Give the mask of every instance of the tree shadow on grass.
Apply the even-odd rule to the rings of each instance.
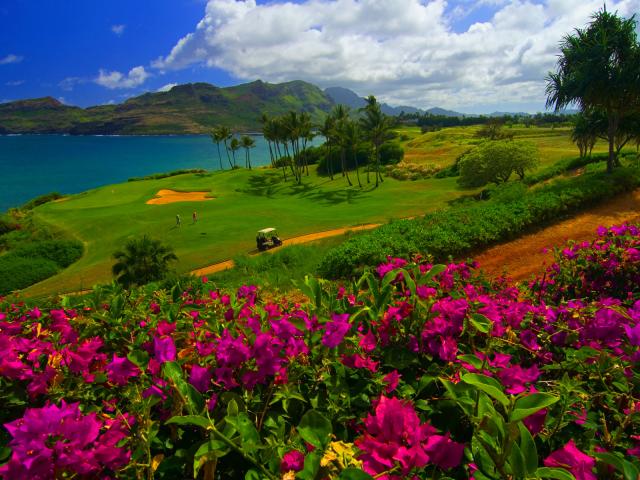
[[[246,188],[237,189],[238,192],[245,193],[251,195],[269,198],[273,198],[276,194],[281,192],[288,185],[284,183],[283,177],[279,174],[268,172],[270,173],[264,173],[252,175],[248,179],[248,184]]]
[[[316,192],[307,196],[313,201],[326,206],[332,206],[342,204],[354,204],[363,199],[370,196],[369,194],[376,188],[374,187],[364,187],[360,189],[356,187],[345,187],[345,189],[328,191]]]

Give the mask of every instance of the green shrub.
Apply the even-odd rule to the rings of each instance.
[[[180,169],[169,172],[153,174],[145,176],[139,177],[133,177],[126,180],[129,182],[133,182],[145,180],[154,180],[161,179],[184,174],[202,174],[208,171],[204,169]]]
[[[29,201],[21,206],[20,209],[25,210],[30,210],[36,207],[49,202],[60,199],[65,196],[57,192],[52,192],[47,194],[41,195]]]
[[[80,258],[83,253],[83,246],[81,242],[72,240],[45,240],[24,244],[10,251],[12,255],[28,258],[42,258],[53,262],[62,268],[66,268]]]
[[[403,160],[404,156],[404,151],[403,147],[399,144],[395,142],[386,142],[380,146],[379,155],[380,153],[380,164],[385,165],[397,164]]]
[[[611,175],[601,172],[557,181],[519,195],[517,191],[503,191],[503,196],[471,205],[466,204],[431,213],[420,219],[393,222],[354,238],[329,251],[320,263],[318,273],[327,278],[351,277],[361,271],[363,267],[383,263],[388,255],[407,258],[417,253],[432,255],[437,262],[467,254],[472,250],[515,237],[527,229],[538,226],[567,214],[594,204],[620,193],[640,187],[640,176],[638,170],[630,168],[619,168]]]
[[[1,217],[0,218],[0,235],[3,235],[12,231],[19,229],[19,224],[16,223],[9,218],[5,216]]]
[[[59,271],[58,265],[52,261],[41,257],[24,257],[15,255],[12,251],[0,257],[0,295],[5,295],[13,291],[27,287],[54,275]]]

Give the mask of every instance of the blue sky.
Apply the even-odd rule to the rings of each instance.
[[[295,2],[223,0],[2,0],[0,7],[0,101],[51,95],[73,105],[85,106],[122,101],[129,97],[177,83],[203,81],[224,86],[260,79],[274,82],[301,79],[323,86],[348,86],[363,96],[372,93],[389,103],[424,107],[439,106],[469,112],[487,112],[495,110],[541,111],[544,104],[544,76],[554,66],[558,40],[571,28],[584,25],[591,13],[601,6],[601,1],[565,0],[530,1],[486,0],[477,1],[409,0],[299,0]],[[640,10],[640,0],[623,0],[608,3],[623,14]]]

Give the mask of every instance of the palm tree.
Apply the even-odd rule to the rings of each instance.
[[[342,125],[344,122],[349,120],[349,107],[341,104],[335,106],[331,113],[333,120],[334,127],[333,132],[335,139],[340,147],[341,163],[342,176],[346,178],[350,186],[351,182],[348,176],[346,162],[346,153],[342,146],[339,133],[342,129]]]
[[[178,260],[172,248],[157,240],[145,235],[141,238],[131,239],[126,242],[123,249],[115,252],[113,256],[116,261],[112,268],[112,272],[117,282],[128,288],[134,285],[141,285],[164,278],[169,271],[169,263]]]
[[[230,168],[234,168],[233,167],[229,153],[229,147],[227,143],[228,140],[232,137],[232,133],[229,127],[224,126],[220,126],[219,128],[218,126],[218,132],[224,144],[229,164],[230,164]]]
[[[609,145],[609,156],[607,162],[607,171],[612,172],[616,160],[615,142],[619,127],[624,118],[640,108],[640,47],[637,42],[635,17],[624,19],[603,9],[592,16],[592,20],[585,29],[576,29],[574,33],[565,36],[560,44],[561,53],[559,57],[556,72],[550,72],[547,78],[547,106],[553,106],[556,111],[576,103],[583,112],[599,109],[607,115],[607,138]]]
[[[333,164],[331,156],[332,152],[332,148],[334,140],[335,128],[335,118],[328,114],[325,118],[324,122],[319,131],[321,135],[325,137],[326,161],[327,166],[331,181],[333,179]]]
[[[220,166],[220,170],[223,170],[222,157],[221,158],[220,144],[224,139],[224,138],[221,133],[220,128],[221,127],[214,127],[210,136],[213,142],[216,144],[217,148]]]
[[[272,168],[275,167],[275,161],[274,152],[272,147],[272,143],[275,139],[275,134],[273,126],[274,126],[273,122],[266,113],[263,113],[261,117],[262,128],[263,138],[267,141],[270,155],[271,164]]]
[[[245,149],[246,161],[246,166],[251,170],[250,149],[255,148],[255,142],[253,138],[247,135],[241,136],[240,142],[241,146]]]
[[[345,120],[342,124],[341,136],[347,151],[351,151],[356,170],[357,178],[360,189],[362,186],[359,175],[359,169],[357,153],[358,146],[361,138],[361,133],[358,125],[356,122],[349,120]]]
[[[365,136],[369,140],[373,146],[374,152],[374,159],[376,175],[376,188],[383,180],[380,170],[380,147],[384,142],[392,137],[392,124],[390,118],[381,111],[381,108],[375,97],[372,95],[366,99],[367,104],[363,109],[364,115],[360,120],[361,126]]]
[[[598,137],[599,128],[593,116],[581,112],[575,116],[575,122],[571,137],[572,141],[578,146],[580,153],[580,157],[590,156]]]
[[[233,159],[233,168],[236,168],[236,159],[235,152],[241,148],[240,141],[235,137],[234,136],[231,140],[229,147],[231,151]]]

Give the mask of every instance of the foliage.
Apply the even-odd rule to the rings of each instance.
[[[85,298],[65,298],[61,304],[41,308],[0,302],[0,394],[4,407],[0,415],[9,432],[0,445],[7,463],[0,467],[0,475],[41,478],[71,474],[123,478],[200,478],[401,479],[460,478],[493,479],[636,479],[640,466],[640,379],[633,368],[640,352],[640,302],[625,291],[611,290],[606,298],[540,302],[536,293],[521,291],[503,280],[488,281],[468,263],[436,265],[390,258],[352,284],[339,285],[310,277],[300,286],[310,301],[304,304],[263,294],[251,285],[232,292],[220,291],[204,278],[168,291],[152,287],[123,292],[118,286],[99,288]]]
[[[490,183],[498,184],[508,181],[512,174],[516,173],[520,179],[524,178],[526,172],[534,169],[538,164],[538,153],[534,144],[525,141],[505,140],[487,141],[482,143],[461,158],[459,165],[460,178],[459,183],[466,187],[478,187]]]
[[[25,210],[31,210],[36,207],[43,204],[60,199],[65,196],[57,192],[52,192],[50,193],[41,195],[29,201],[20,207],[20,209]]]
[[[78,260],[83,255],[83,246],[79,241],[61,240],[40,240],[31,242],[24,242],[0,257],[0,295],[27,287],[54,275],[61,269],[67,267]]]
[[[402,162],[397,164],[386,166],[386,173],[387,175],[398,180],[417,180],[423,178],[430,178],[436,175],[440,170],[435,164],[422,164],[406,163]]]
[[[154,281],[162,280],[169,272],[169,263],[178,260],[172,248],[164,244],[159,240],[144,235],[143,237],[131,239],[126,242],[123,249],[115,252],[112,257],[117,261],[111,268],[117,282],[127,287],[134,285],[142,285]]]
[[[155,180],[186,174],[203,174],[207,172],[206,170],[202,169],[179,169],[164,173],[160,173],[148,175],[141,177],[132,177],[127,180],[129,182],[133,182],[147,180]]]
[[[318,268],[320,275],[331,278],[349,277],[359,272],[363,266],[379,263],[388,255],[410,258],[416,253],[433,255],[440,262],[452,256],[458,257],[478,248],[519,235],[526,230],[603,200],[621,192],[630,191],[640,185],[640,178],[636,170],[627,168],[610,177],[601,173],[585,174],[579,177],[561,180],[532,190],[520,198],[504,203],[492,199],[478,204],[464,204],[428,214],[422,218],[394,222],[355,238],[328,252]]]
[[[54,275],[59,271],[59,266],[54,262],[45,258],[37,257],[32,258],[19,256],[12,253],[8,253],[0,256],[0,295],[5,295],[13,291],[27,287]]]
[[[70,240],[44,240],[34,242],[26,243],[11,250],[12,255],[28,258],[33,258],[40,257],[52,261],[62,268],[66,268],[80,258],[83,253],[83,247],[82,242]]]
[[[612,171],[615,164],[615,140],[622,121],[630,114],[637,113],[640,109],[640,46],[637,41],[636,27],[637,23],[634,17],[626,19],[607,11],[605,7],[593,15],[590,23],[585,29],[576,29],[574,33],[565,36],[560,45],[561,55],[559,56],[556,73],[550,72],[547,78],[547,106],[553,106],[557,110],[574,104],[578,105],[584,114],[588,114],[595,110],[600,112],[606,116],[607,124],[606,132],[609,145],[609,156],[607,162],[608,171]]]

